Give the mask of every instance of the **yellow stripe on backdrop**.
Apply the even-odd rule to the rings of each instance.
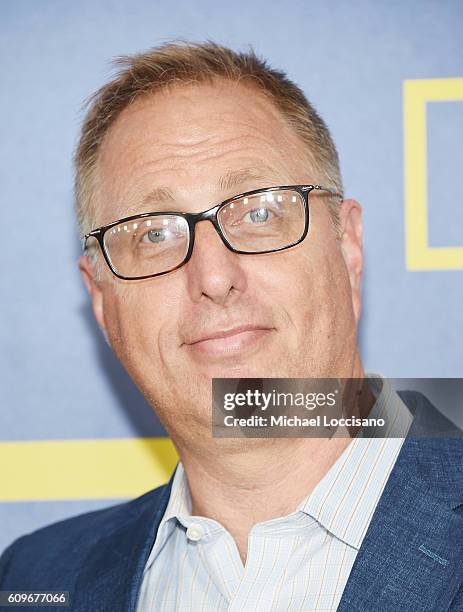
[[[0,443],[0,502],[35,501],[122,498],[133,498],[168,481],[178,460],[177,452],[169,438],[129,438],[125,439],[97,439],[7,442]]]
[[[432,270],[448,270],[463,269],[463,246],[449,246],[429,247],[428,211],[427,144],[427,104],[435,102],[456,102],[463,101],[463,78],[439,79],[406,80],[403,85],[403,101],[405,184],[404,183],[405,210],[406,266],[409,271]]]

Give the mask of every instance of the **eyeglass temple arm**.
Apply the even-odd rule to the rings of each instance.
[[[313,187],[312,191],[323,191],[340,198],[343,199],[344,197],[342,193],[340,193],[333,189],[316,184],[316,185],[311,186]]]

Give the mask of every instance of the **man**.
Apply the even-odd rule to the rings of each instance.
[[[66,520],[19,539],[2,555],[0,581],[2,590],[68,590],[74,611],[217,610],[463,610],[461,445],[458,439],[415,438],[431,424],[453,436],[452,426],[419,394],[396,395],[385,381],[371,376],[370,414],[386,414],[394,427],[388,439],[339,436],[312,438],[226,438],[211,436],[211,378],[365,378],[356,338],[361,306],[362,239],[361,208],[355,200],[343,199],[337,154],[326,126],[294,83],[250,54],[239,54],[210,43],[202,45],[172,44],[123,60],[118,76],[94,95],[76,155],[76,197],[78,218],[87,249],[79,264],[98,322],[119,359],[157,413],[176,446],[181,461],[170,483],[126,504]]]

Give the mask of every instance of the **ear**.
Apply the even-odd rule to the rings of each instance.
[[[341,248],[348,272],[352,294],[353,309],[357,322],[359,321],[361,309],[361,282],[363,267],[363,230],[361,214],[361,206],[357,201],[351,199],[342,201],[340,212],[341,232],[342,230],[341,243]]]
[[[79,269],[84,282],[91,298],[94,315],[97,322],[106,337],[106,328],[104,316],[104,302],[101,284],[96,280],[94,268],[89,258],[85,254],[79,258]]]

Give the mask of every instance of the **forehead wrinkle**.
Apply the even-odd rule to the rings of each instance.
[[[287,163],[286,155],[274,155],[275,146],[271,146],[271,142],[264,137],[235,136],[223,139],[212,146],[190,145],[186,147],[178,144],[162,145],[159,150],[157,146],[149,151],[149,156],[142,155],[129,157],[125,153],[125,171],[119,171],[116,183],[121,183],[122,187],[128,187],[130,183],[137,183],[149,174],[180,173],[207,169],[207,165],[227,159],[227,165],[237,165],[236,169],[223,177],[218,184],[223,190],[229,189],[234,185],[249,179],[267,178],[273,180],[291,170]],[[172,192],[167,186],[159,185],[164,191],[158,194],[160,200],[172,199]],[[294,153],[290,159],[294,160]],[[232,177],[232,172],[237,177]]]
[[[236,174],[242,174],[242,182],[249,178],[269,178],[273,179],[282,174],[288,174],[293,168],[296,151],[285,151],[285,155],[275,153],[275,144],[264,138],[243,137],[239,136],[220,141],[216,146],[205,147],[201,150],[179,151],[177,146],[175,151],[170,151],[169,157],[165,154],[150,161],[147,165],[155,168],[157,172],[162,172],[164,168],[168,171],[177,171],[206,168],[208,163],[216,163],[228,158],[226,165],[237,164]],[[238,182],[238,178],[233,181],[224,177],[219,185],[225,190]],[[141,166],[135,162],[131,167],[138,170]]]
[[[155,157],[151,163],[155,163],[159,161],[166,161],[166,155],[171,159],[182,159],[198,158],[198,161],[202,161],[221,156],[221,155],[241,150],[245,147],[249,149],[264,146],[275,149],[275,142],[272,143],[271,139],[265,138],[259,131],[255,134],[245,133],[239,133],[231,135],[226,135],[222,132],[195,142],[186,143],[180,142],[171,143],[163,142],[155,143],[165,150],[161,155]],[[147,144],[142,143],[138,146],[143,147]]]
[[[199,143],[185,145],[177,143],[173,144],[159,143],[161,151],[156,152],[151,149],[148,160],[143,154],[134,156],[130,159],[130,154],[145,150],[147,143],[143,142],[136,145],[131,150],[126,148],[124,152],[125,167],[130,170],[131,177],[147,172],[179,171],[186,169],[183,163],[194,163],[195,166],[221,159],[228,155],[240,154],[244,148],[248,156],[255,157],[255,161],[250,161],[249,168],[246,163],[246,170],[250,173],[252,169],[256,174],[274,174],[277,169],[262,161],[270,156],[262,147],[268,147],[272,150],[272,143],[261,136],[259,138],[239,135],[225,139],[221,138],[208,138]],[[217,140],[213,145],[209,144],[211,140]],[[103,175],[108,167],[103,166]],[[123,152],[115,152],[116,156]],[[128,172],[122,172],[123,177]],[[127,178],[123,178],[124,183]]]

